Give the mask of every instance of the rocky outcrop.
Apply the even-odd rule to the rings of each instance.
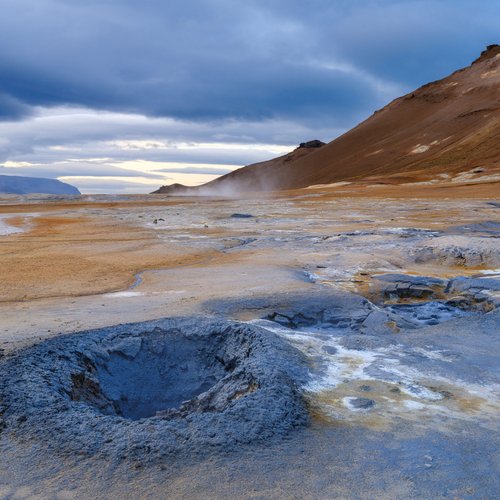
[[[299,148],[319,148],[327,144],[319,140],[312,140],[306,142],[300,143]]]
[[[183,185],[179,183],[174,183],[174,184],[162,186],[158,189],[149,194],[164,194],[173,196],[187,194],[192,188],[188,186]]]

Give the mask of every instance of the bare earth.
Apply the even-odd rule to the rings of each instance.
[[[500,265],[498,184],[492,183],[465,183],[452,185],[362,186],[336,186],[287,192],[259,199],[203,199],[154,196],[81,198],[76,200],[15,198],[0,200],[0,349],[4,356],[50,337],[104,326],[176,316],[209,315],[256,322],[279,334],[310,356],[315,378],[305,389],[313,424],[268,447],[260,443],[226,455],[214,454],[207,458],[148,466],[128,462],[110,467],[96,460],[45,456],[42,445],[0,436],[0,498],[493,498],[499,472],[495,446],[500,406],[498,356],[487,376],[476,377],[477,356],[488,353],[487,335],[499,330],[495,308],[499,291],[489,290],[470,302],[471,309],[438,312],[410,330],[390,319],[374,326],[363,323],[362,335],[380,327],[386,344],[358,349],[348,345],[341,334],[321,339],[314,328],[261,320],[287,306],[298,309],[313,297],[363,297],[383,308],[424,303],[423,298],[391,296],[377,275],[411,275],[451,280],[458,277],[496,278]],[[398,366],[390,376],[378,376],[374,366],[383,358],[388,366]],[[373,401],[373,408],[359,411],[350,402],[363,397]],[[443,303],[453,297],[443,287],[433,298]],[[471,331],[478,331],[477,352],[473,353]],[[446,375],[427,363],[445,363]],[[252,214],[252,218],[230,217],[234,214]]]

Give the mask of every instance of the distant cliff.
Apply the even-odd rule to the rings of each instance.
[[[30,177],[6,175],[0,175],[0,193],[13,194],[29,194],[33,193],[46,194],[60,194],[77,195],[81,194],[77,188],[69,184],[53,179]]]

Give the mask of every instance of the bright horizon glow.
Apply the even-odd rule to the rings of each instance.
[[[0,174],[53,178],[75,185],[83,194],[131,192],[145,193],[164,185],[175,183],[194,186],[208,182],[243,166],[283,155],[294,149],[296,145],[280,144],[275,141],[268,143],[258,140],[247,142],[253,137],[274,137],[266,131],[285,125],[275,121],[239,123],[232,121],[219,123],[215,126],[207,123],[194,123],[167,118],[149,117],[137,114],[60,106],[53,108],[37,107],[34,115],[22,121],[0,122],[0,136],[6,145],[13,148],[14,154],[0,165]],[[188,136],[199,136],[201,140],[187,140]],[[298,131],[297,135],[308,137],[307,132]],[[17,147],[27,142],[31,144],[29,148]]]

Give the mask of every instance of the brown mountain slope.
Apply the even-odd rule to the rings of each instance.
[[[500,45],[491,45],[470,65],[441,80],[427,84],[412,92],[393,101],[351,130],[323,147],[301,153],[299,149],[283,157],[239,169],[195,189],[200,194],[222,194],[235,192],[303,188],[312,185],[349,181],[386,182],[390,183],[422,181],[452,176],[478,168],[489,174],[500,172]]]
[[[186,186],[178,183],[162,187],[150,194],[169,194],[174,195],[193,194],[197,194],[197,191],[203,191],[203,194],[226,194],[231,195],[234,190],[239,191],[267,191],[274,188],[279,189],[278,185],[272,186],[267,178],[267,174],[273,167],[282,166],[286,167],[294,162],[307,156],[319,148],[326,144],[318,140],[312,140],[312,141],[301,143],[298,148],[287,154],[273,159],[253,164],[247,166],[229,173],[201,186],[193,187]],[[244,173],[244,187],[240,185],[240,175]]]

